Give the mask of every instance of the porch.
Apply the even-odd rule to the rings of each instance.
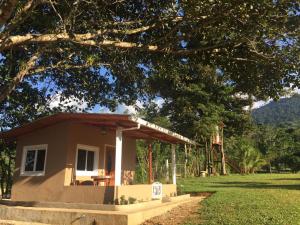
[[[69,158],[73,159],[67,165],[65,176],[65,184],[61,198],[63,202],[71,202],[97,204],[122,204],[121,199],[126,202],[135,202],[133,203],[148,201],[152,200],[152,183],[154,182],[152,170],[152,141],[158,139],[170,143],[172,151],[171,159],[171,183],[166,184],[162,184],[162,195],[170,197],[177,195],[176,184],[176,144],[189,142],[193,142],[177,134],[138,118],[127,116],[128,119],[121,122],[111,117],[105,121],[90,121],[86,119],[83,124],[100,128],[101,135],[105,136],[106,142],[101,144],[104,145],[104,152],[98,152],[97,148],[85,145],[77,144],[76,150],[75,161],[74,160],[74,152]],[[136,184],[133,180],[136,162],[135,158],[136,144],[129,143],[129,139],[140,139],[147,140],[148,145],[146,150],[149,158],[148,184]],[[88,159],[94,157],[99,158],[99,154],[103,154],[103,162],[101,163]],[[74,134],[76,141],[80,140],[79,135]],[[94,133],[89,130],[84,133]],[[130,160],[131,167],[127,164]],[[99,165],[99,167],[93,167],[93,165]]]

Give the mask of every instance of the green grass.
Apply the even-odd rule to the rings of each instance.
[[[199,211],[200,215],[199,220],[204,225],[267,225],[300,225],[300,174],[259,174],[257,175],[244,175],[246,176],[236,175],[201,178],[188,178],[179,180],[179,188],[184,192],[216,192],[212,196],[201,202]]]

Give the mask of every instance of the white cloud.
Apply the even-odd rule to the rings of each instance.
[[[130,114],[137,114],[137,108],[142,108],[142,102],[138,101],[137,102],[135,105],[133,105],[119,104],[116,109],[117,110],[112,111],[108,108],[106,107],[102,107],[98,105],[94,107],[91,111],[91,112],[96,113],[106,113],[123,114],[125,113]]]
[[[158,97],[153,101],[158,105],[158,106],[160,109],[165,101],[163,98]]]
[[[253,109],[259,108],[271,102],[273,100],[268,100],[266,101],[260,101],[254,102]],[[296,93],[300,94],[300,89],[298,88],[297,88],[292,91],[291,92],[291,93],[284,96],[279,97],[281,98],[286,98],[290,97],[294,94]]]
[[[102,107],[98,105],[94,107],[91,111],[91,112],[98,113],[110,113],[123,114],[125,113],[134,115],[138,113],[138,109],[142,109],[144,108],[143,104],[145,103],[140,100],[139,100],[133,105],[119,104],[116,109],[115,111],[112,111],[106,107]],[[158,97],[154,100],[153,101],[157,104],[159,108],[161,108],[163,103],[164,103],[164,99]]]
[[[252,109],[260,108],[261,107],[269,103],[271,100],[267,100],[269,101],[258,101],[254,102]]]
[[[297,93],[300,94],[300,89],[298,88],[296,88],[293,92],[293,93]]]
[[[119,104],[117,108],[114,113],[118,113],[123,114],[123,113],[132,114],[137,114],[138,110],[138,109],[142,109],[143,107],[143,102],[139,100],[133,105]]]
[[[134,105],[128,105],[130,106],[123,104],[119,104],[115,112],[115,113],[119,113],[121,114],[125,113],[130,114],[136,114],[137,112],[137,111]]]

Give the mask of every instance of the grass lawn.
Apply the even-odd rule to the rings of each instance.
[[[221,177],[193,178],[179,179],[179,187],[184,192],[216,192],[212,196],[201,202],[201,205],[199,210],[200,214],[199,224],[208,225],[221,225],[219,224],[233,225],[300,225],[300,174],[259,174],[255,175],[233,175]]]

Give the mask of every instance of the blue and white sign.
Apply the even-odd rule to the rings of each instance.
[[[152,199],[162,199],[162,183],[158,182],[154,182],[152,185]]]

